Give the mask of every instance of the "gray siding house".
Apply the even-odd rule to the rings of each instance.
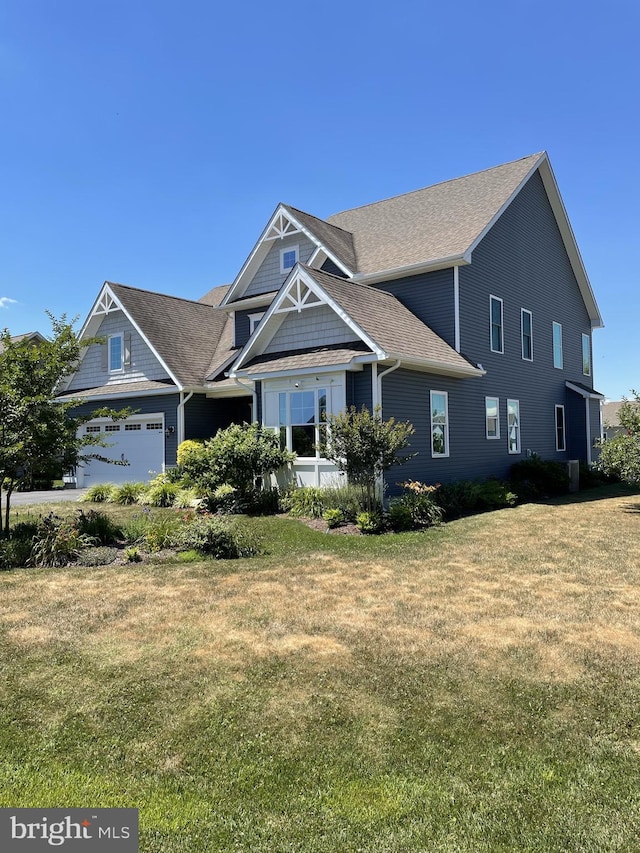
[[[298,484],[334,482],[338,472],[317,452],[318,434],[324,416],[350,405],[380,406],[384,416],[413,422],[415,458],[387,479],[390,494],[401,477],[433,482],[508,475],[511,464],[534,453],[548,459],[592,461],[594,442],[600,435],[600,395],[593,387],[591,335],[603,323],[545,152],[493,168],[322,219],[280,203],[230,286],[211,290],[198,303],[105,282],[81,334],[104,337],[107,343],[90,345],[62,393],[86,406],[128,405],[137,412],[121,424],[88,423],[85,430],[110,429],[115,452],[130,461],[130,468],[105,469],[92,462],[82,474],[82,483],[103,479],[137,479],[174,464],[177,444],[188,437],[205,437],[231,422],[255,419],[274,429],[297,455],[293,471]]]

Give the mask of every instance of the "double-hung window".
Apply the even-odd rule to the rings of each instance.
[[[517,454],[521,452],[520,418],[519,400],[507,400],[507,415],[508,437],[508,452],[511,454]]]
[[[556,449],[558,451],[566,451],[565,412],[564,405],[555,405]]]
[[[504,353],[503,307],[503,300],[494,296],[490,296],[490,347],[492,352],[500,353]]]
[[[582,334],[582,370],[584,376],[591,376],[591,359],[590,336],[587,334]]]
[[[293,246],[290,246],[280,249],[280,274],[288,274],[298,261],[299,253],[299,248],[298,244]]]
[[[563,368],[563,347],[562,326],[560,323],[553,321],[553,364],[554,368],[561,369]]]
[[[124,362],[124,349],[123,334],[118,334],[109,336],[108,341],[108,368],[110,372],[122,371]]]
[[[521,344],[522,360],[533,361],[532,312],[526,309],[521,309]]]
[[[320,457],[319,449],[325,437],[327,406],[327,391],[324,387],[318,389],[299,391],[283,391],[278,394],[278,410],[281,447],[286,447],[296,453],[298,457]]]
[[[485,397],[485,408],[486,430],[486,435],[487,439],[500,439],[499,398]]]
[[[432,457],[449,457],[449,432],[448,409],[448,393],[441,391],[430,391],[431,420],[431,449]]]

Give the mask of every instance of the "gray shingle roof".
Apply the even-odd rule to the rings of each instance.
[[[201,302],[192,301],[109,282],[110,287],[120,302],[181,385],[186,386],[201,385],[208,374],[218,344],[228,319],[226,312]]]
[[[475,372],[476,368],[419,319],[394,296],[386,292],[367,285],[360,285],[333,275],[307,267],[302,267],[323,289],[380,348],[391,355],[413,362],[430,362],[441,367],[463,372]]]
[[[142,380],[137,382],[110,384],[61,394],[60,397],[64,399],[81,399],[101,396],[108,397],[120,396],[128,394],[138,394],[143,392],[167,393],[171,391],[177,392],[176,386],[170,380],[166,381],[150,380]]]
[[[544,154],[535,154],[519,160],[392,198],[338,213],[328,217],[326,221],[353,234],[358,274],[368,274],[460,256],[468,250]]]
[[[356,342],[352,344],[343,344],[286,351],[258,356],[249,362],[245,369],[249,375],[267,373],[293,369],[298,370],[348,364],[355,357],[369,351],[364,343]]]
[[[315,235],[324,246],[353,273],[356,269],[356,259],[352,234],[344,229],[291,206],[281,205],[286,209],[306,228]]]

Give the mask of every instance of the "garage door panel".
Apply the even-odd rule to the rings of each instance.
[[[156,474],[163,471],[164,455],[164,424],[162,416],[151,415],[141,419],[130,419],[114,424],[87,423],[84,429],[85,435],[102,432],[110,446],[106,447],[95,446],[86,448],[84,452],[97,454],[104,457],[129,464],[113,464],[94,459],[83,464],[78,472],[78,480],[84,487],[103,482],[119,483],[135,481],[148,481]]]

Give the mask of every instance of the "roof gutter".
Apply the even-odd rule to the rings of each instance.
[[[471,262],[471,258],[470,253],[466,253],[453,255],[443,258],[435,259],[427,262],[423,261],[413,264],[371,273],[356,273],[353,277],[353,281],[362,284],[370,284],[387,280],[391,278],[399,278],[406,277],[421,273],[444,269],[454,266],[467,265]]]

